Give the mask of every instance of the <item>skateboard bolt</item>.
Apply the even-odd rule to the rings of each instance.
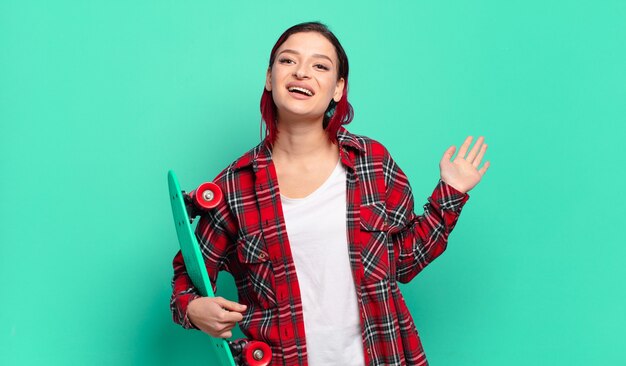
[[[259,361],[263,359],[264,355],[263,351],[259,349],[258,349],[253,352],[253,358],[257,361]]]
[[[212,191],[208,190],[207,190],[203,192],[202,196],[205,201],[209,201],[213,200],[214,196],[214,193]]]

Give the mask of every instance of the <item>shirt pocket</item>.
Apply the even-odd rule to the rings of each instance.
[[[360,206],[360,235],[362,247],[361,254],[361,258],[364,271],[363,283],[375,283],[388,277],[390,268],[389,262],[388,237],[388,228],[387,217],[384,202],[379,202],[372,204]]]
[[[242,280],[238,285],[240,293],[251,300],[264,309],[268,309],[276,306],[274,273],[269,254],[266,249],[262,233],[250,234],[240,237],[237,242],[237,256],[243,270]]]

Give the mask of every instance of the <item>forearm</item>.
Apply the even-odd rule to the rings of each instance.
[[[394,246],[396,250],[396,276],[398,281],[404,283],[408,282],[443,252],[446,248],[449,235],[454,228],[459,217],[462,208],[469,197],[467,193],[462,193],[451,186],[440,180],[424,207],[424,214],[417,216],[412,209],[412,201],[410,205],[409,216],[405,229],[393,235]]]

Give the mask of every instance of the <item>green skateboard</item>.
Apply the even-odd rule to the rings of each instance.
[[[222,193],[218,186],[213,183],[204,183],[195,190],[188,194],[181,190],[175,174],[170,169],[168,176],[169,193],[176,230],[187,272],[193,283],[203,297],[215,297],[199,246],[191,226],[191,220],[203,210],[209,210],[217,206],[222,199]],[[209,355],[212,361],[217,361],[212,365],[221,366],[238,366],[234,359],[240,360],[242,365],[253,366],[268,366],[271,359],[271,351],[268,345],[262,342],[248,341],[243,347],[234,345],[233,349],[240,353],[234,358],[228,342],[224,339],[210,337]]]

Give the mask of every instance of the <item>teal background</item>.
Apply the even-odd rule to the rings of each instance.
[[[626,201],[623,188],[626,127],[626,3],[622,1],[476,1],[339,2],[79,1],[1,1],[0,6],[0,203],[0,274],[2,293],[0,304],[0,365],[207,365],[205,335],[173,325],[169,311],[171,262],[177,246],[166,190],[166,171],[173,168],[186,188],[214,177],[222,168],[259,142],[259,103],[269,51],[282,30],[301,21],[320,20],[328,24],[342,42],[350,59],[350,99],[357,113],[348,130],[382,140],[411,180],[419,213],[438,178],[438,162],[448,145],[459,145],[467,135],[485,135],[492,167],[474,190],[452,235],[447,252],[403,289],[431,365],[624,365],[626,319],[624,225]],[[232,278],[221,276],[219,294],[236,299]]]

